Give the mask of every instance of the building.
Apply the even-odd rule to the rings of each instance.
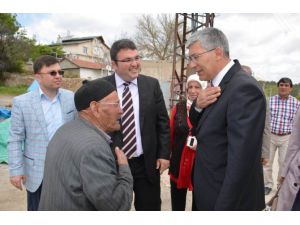
[[[57,40],[57,43],[52,45],[61,45],[64,52],[65,52],[65,56],[66,58],[75,59],[79,59],[85,61],[93,62],[102,64],[106,65],[110,65],[111,64],[110,57],[110,48],[106,45],[102,36],[94,36],[74,38],[70,36],[65,37],[61,37],[59,36]]]
[[[60,63],[61,69],[65,71],[64,77],[69,78],[77,78],[86,79],[90,80],[106,76],[111,73],[110,68],[109,66],[109,68],[103,64],[99,63],[82,60],[80,59],[64,58]]]

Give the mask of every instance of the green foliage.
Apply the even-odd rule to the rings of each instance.
[[[7,95],[16,96],[27,92],[27,88],[29,88],[25,85],[11,86],[12,87],[2,85],[1,83],[0,86],[0,94],[3,95]]]
[[[53,46],[43,45],[40,44],[33,46],[32,50],[30,54],[30,56],[33,61],[37,58],[42,55],[51,55],[56,57],[61,58],[64,56],[64,52],[61,45]]]
[[[17,22],[15,14],[0,13],[0,79],[3,79],[3,72],[21,72],[22,70],[24,61],[28,61],[30,53],[35,41],[26,37],[26,31],[21,29],[21,25]]]

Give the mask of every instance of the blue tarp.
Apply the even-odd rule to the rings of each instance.
[[[8,160],[7,145],[9,131],[10,123],[11,118],[9,118],[1,122],[0,123],[0,163],[4,163],[2,162],[8,163]]]
[[[5,108],[0,106],[0,122],[2,118],[3,119],[6,119],[10,117],[11,115],[11,111]]]

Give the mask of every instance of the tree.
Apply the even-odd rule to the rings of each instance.
[[[30,52],[34,43],[34,41],[26,37],[26,31],[21,29],[21,25],[17,22],[15,14],[0,13],[0,79],[3,79],[3,72],[21,72],[23,68],[24,61],[28,60]]]
[[[151,59],[166,60],[172,59],[174,47],[173,45],[174,41],[175,18],[169,14],[158,14],[155,19],[151,14],[144,14],[138,18],[136,27],[137,31],[135,38],[134,38],[138,48],[143,56]]]
[[[34,46],[33,46],[32,50],[30,54],[30,56],[33,61],[37,58],[42,55],[51,55],[58,58],[63,58],[65,53],[62,49],[62,46],[60,45],[51,46],[39,44]]]

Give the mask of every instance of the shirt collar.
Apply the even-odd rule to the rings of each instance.
[[[217,75],[212,81],[213,86],[218,87],[216,86],[220,86],[219,85],[226,74],[234,64],[234,62],[235,61],[231,60],[230,61]]]
[[[49,100],[49,97],[44,93],[40,87],[39,88],[39,96],[42,98],[47,98],[45,99]],[[58,89],[57,94],[53,100],[59,99],[61,95],[61,93],[60,89]]]
[[[124,86],[122,85],[128,81],[124,81],[117,73],[115,73],[116,87],[119,88]],[[134,79],[134,80],[129,83],[131,83],[137,86],[137,78]]]

